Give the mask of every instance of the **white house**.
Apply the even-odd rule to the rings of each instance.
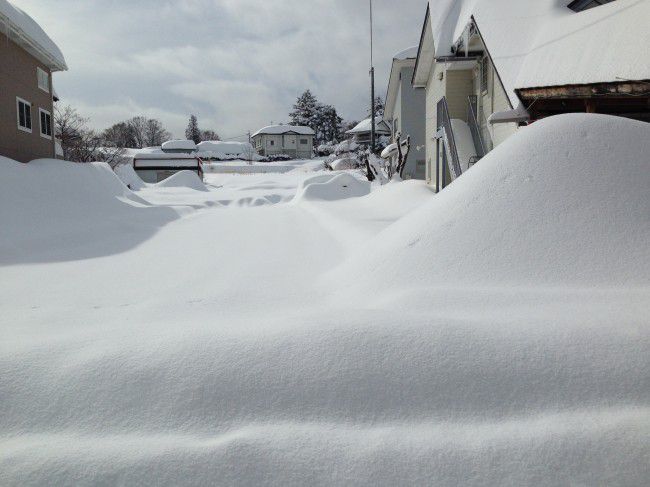
[[[394,56],[389,81],[385,104],[385,111],[384,118],[390,126],[392,134],[392,142],[396,142],[396,134],[401,134],[402,141],[411,136],[411,149],[404,172],[404,179],[425,179],[426,174],[425,127],[426,112],[425,107],[425,90],[421,88],[415,88],[411,83],[413,76],[418,50],[418,45],[401,52]]]
[[[258,154],[265,156],[287,155],[292,158],[301,159],[311,159],[313,156],[314,140],[315,133],[311,127],[283,125],[271,125],[258,130],[252,137],[253,145]]]
[[[371,141],[371,125],[372,119],[368,118],[359,123],[354,127],[346,132],[346,135],[352,138],[355,143],[365,145],[369,145]],[[381,117],[375,117],[375,132],[376,138],[383,137],[390,137],[392,133],[390,125]]]
[[[641,61],[639,47],[650,45],[647,22],[650,17],[650,2],[633,0],[602,1],[530,0],[429,0],[413,77],[413,87],[426,89],[426,142],[427,180],[439,189],[457,178],[487,153],[517,131],[520,126],[550,115],[571,112],[599,112],[650,120],[649,87],[650,63]]]

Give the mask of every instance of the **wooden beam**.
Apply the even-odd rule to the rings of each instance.
[[[537,99],[565,99],[610,97],[643,96],[650,96],[650,81],[622,81],[624,82],[606,83],[600,83],[585,85],[570,85],[520,89],[516,90],[519,97],[525,101],[531,101]]]

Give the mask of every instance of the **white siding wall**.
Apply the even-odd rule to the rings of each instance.
[[[446,94],[451,119],[460,119],[467,122],[468,96],[473,93],[473,76],[471,70],[453,70],[446,73],[447,77]]]
[[[439,80],[439,74],[444,72],[444,65],[440,64],[435,64],[429,76],[426,89],[426,139],[427,181],[435,185],[436,144],[434,138],[437,127],[437,102],[444,96],[446,87],[446,76]]]

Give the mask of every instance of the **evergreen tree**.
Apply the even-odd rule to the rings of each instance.
[[[187,140],[192,140],[197,144],[201,142],[201,132],[198,126],[198,121],[196,115],[191,115],[185,134]]]
[[[342,125],[343,119],[338,114],[335,108],[330,105],[319,105],[314,129],[317,134],[318,143],[338,142],[342,132]]]
[[[383,118],[385,110],[385,106],[383,101],[380,97],[376,97],[375,100],[375,113],[376,117],[381,117]],[[368,117],[372,116],[369,112]]]
[[[297,100],[293,107],[293,111],[289,114],[290,118],[290,124],[296,126],[308,126],[315,130],[313,126],[315,119],[317,117],[318,105],[318,101],[308,88]]]

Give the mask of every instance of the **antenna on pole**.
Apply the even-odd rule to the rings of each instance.
[[[370,66],[371,88],[371,151],[375,153],[376,141],[375,118],[376,114],[375,99],[375,82],[374,78],[375,74],[374,70],[373,45],[373,7],[372,0],[369,0],[370,8]]]

